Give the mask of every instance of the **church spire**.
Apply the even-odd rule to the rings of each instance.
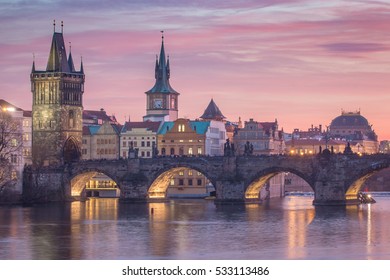
[[[170,86],[169,81],[170,76],[169,61],[169,57],[167,62],[167,60],[166,60],[164,44],[164,35],[163,31],[161,31],[162,35],[162,39],[160,53],[158,57],[156,57],[155,73],[155,77],[156,81],[154,86],[152,86],[154,87],[145,93],[174,93],[179,94]]]

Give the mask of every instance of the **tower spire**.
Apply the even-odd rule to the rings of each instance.
[[[61,33],[63,33],[63,28],[64,24],[63,26],[63,21],[61,21]]]

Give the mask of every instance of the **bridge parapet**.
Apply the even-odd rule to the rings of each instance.
[[[66,199],[72,195],[72,185],[78,177],[80,187],[89,175],[98,172],[104,173],[116,182],[120,188],[123,198],[144,200],[154,194],[158,196],[166,195],[166,189],[173,172],[187,168],[196,170],[204,174],[216,187],[218,201],[245,201],[249,187],[254,193],[258,192],[263,183],[276,174],[282,172],[291,172],[303,178],[313,189],[315,193],[314,204],[348,204],[347,198],[355,197],[365,180],[379,170],[390,167],[390,155],[376,155],[368,156],[346,155],[297,156],[281,155],[273,155],[271,156],[252,156],[218,157],[201,156],[197,157],[160,157],[148,159],[143,158],[123,160],[92,160],[63,165],[44,167],[37,170],[26,168],[25,174],[29,175],[26,186],[30,193],[34,190],[27,187],[39,184],[35,189],[47,188],[48,192],[57,193],[56,201],[61,193]]]

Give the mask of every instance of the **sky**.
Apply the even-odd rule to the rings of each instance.
[[[278,120],[279,126],[287,133],[296,128],[303,130],[322,124],[324,128],[343,111],[360,111],[368,120],[381,140],[390,139],[389,117],[390,113],[390,1],[312,0],[203,0],[193,1],[171,0],[98,1],[62,0],[0,0],[0,97],[25,110],[31,110],[30,72],[34,56],[36,69],[45,71],[53,32],[53,19],[58,33],[61,29],[61,21],[65,22],[63,32],[66,44],[70,44],[77,71],[82,57],[86,77],[83,108],[91,110],[104,109],[121,123],[126,120],[141,121],[146,112],[146,92],[154,86],[155,58],[161,47],[161,30],[164,30],[164,50],[170,56],[171,85],[179,94],[179,117],[195,119],[200,117],[212,98],[229,121],[254,119],[262,122]]]

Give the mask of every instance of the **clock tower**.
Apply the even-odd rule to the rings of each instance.
[[[160,53],[159,57],[156,56],[155,73],[155,77],[156,81],[154,87],[145,93],[146,95],[146,114],[143,118],[144,121],[175,121],[178,117],[178,99],[179,93],[174,90],[171,86],[169,82],[170,75],[169,56],[167,60],[165,56],[164,43],[164,37],[162,34],[162,41]]]

